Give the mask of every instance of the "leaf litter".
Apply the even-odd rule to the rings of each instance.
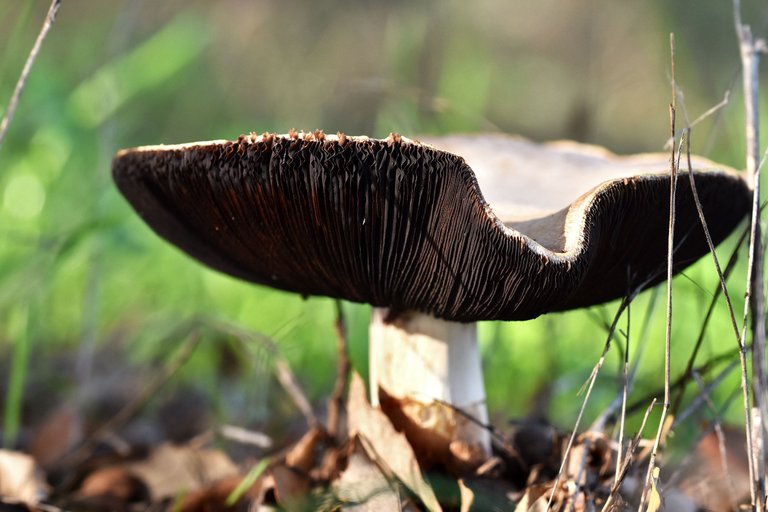
[[[635,510],[643,488],[644,454],[634,455],[641,440],[624,448],[625,463],[617,464],[617,442],[605,433],[592,430],[577,434],[556,489],[554,483],[569,436],[544,421],[510,422],[503,431],[494,430],[494,456],[468,471],[461,450],[449,450],[457,459],[448,465],[416,447],[382,410],[370,405],[361,376],[342,372],[336,377],[348,381],[345,399],[334,413],[332,435],[320,416],[293,442],[237,427],[237,436],[231,436],[231,424],[218,433],[208,423],[185,437],[174,434],[177,429],[162,429],[140,442],[120,428],[105,433],[73,402],[54,403],[50,412],[38,411],[38,426],[24,429],[22,451],[0,450],[0,510],[157,510],[196,511],[255,510],[263,506],[286,510],[349,510],[353,511],[394,510],[462,511],[485,510],[544,511],[552,495],[552,511]],[[654,471],[647,510],[697,510],[700,505],[712,510],[733,510],[748,492],[742,478],[746,470],[739,466],[739,436],[726,428],[730,470],[736,477],[735,498],[728,497],[717,436],[705,434],[695,451],[673,476]],[[160,421],[126,397],[124,401],[137,412],[130,421],[135,423]],[[183,424],[191,416],[180,413],[164,420]],[[245,457],[232,447],[245,445],[250,449]],[[204,401],[185,400],[186,405],[211,406]],[[616,467],[623,468],[614,494]],[[96,442],[88,439],[96,432],[102,437]],[[80,453],[85,445],[89,453]]]

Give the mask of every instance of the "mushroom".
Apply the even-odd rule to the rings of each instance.
[[[370,380],[372,404],[381,406],[398,429],[405,431],[423,462],[447,464],[454,459],[474,467],[490,453],[485,396],[475,322],[481,320],[526,320],[548,312],[584,307],[625,296],[629,290],[651,286],[665,279],[669,188],[668,154],[654,154],[620,157],[596,147],[572,143],[539,144],[502,134],[435,138],[428,144],[392,134],[386,140],[290,131],[289,135],[253,134],[236,139],[120,150],[112,164],[116,185],[147,224],[162,237],[214,269],[259,284],[308,295],[322,295],[373,305],[370,333]],[[750,190],[736,172],[702,158],[694,158],[694,173],[699,197],[715,244],[723,240],[750,210]],[[708,251],[688,179],[679,179],[677,195],[674,271],[681,271]]]

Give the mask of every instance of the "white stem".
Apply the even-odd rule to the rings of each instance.
[[[445,321],[423,313],[407,312],[388,320],[388,309],[374,308],[370,327],[369,344],[371,401],[375,406],[379,406],[379,389],[383,390],[388,396],[401,400],[405,399],[411,405],[405,413],[412,420],[423,428],[437,431],[482,452],[485,456],[490,455],[490,432],[454,410],[446,411],[445,403],[464,412],[483,425],[487,424],[488,419],[476,325]]]

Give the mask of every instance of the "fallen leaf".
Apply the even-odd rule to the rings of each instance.
[[[317,427],[312,427],[290,450],[286,455],[285,462],[287,466],[292,467],[308,472],[315,467],[315,458],[316,448],[322,436],[322,431]]]
[[[709,510],[728,510],[737,508],[737,504],[749,501],[749,472],[743,427],[722,426],[724,454],[720,450],[720,442],[716,432],[712,432],[703,437],[696,448],[694,457],[682,469],[683,478],[678,487],[681,491],[692,499],[700,506]]]
[[[46,495],[47,491],[46,486],[38,475],[37,468],[34,459],[30,456],[22,453],[6,450],[0,450],[0,496],[20,500],[30,504],[37,503],[40,498]]]
[[[527,487],[521,499],[515,507],[515,512],[546,512],[548,502],[550,486],[544,485],[532,485]]]
[[[649,492],[648,505],[646,512],[659,512],[662,508],[663,500],[658,488],[660,471],[660,467],[654,467],[652,474],[651,487]]]
[[[146,460],[126,464],[125,468],[143,481],[149,490],[153,500],[176,496],[183,492],[191,492],[215,481],[237,475],[238,471],[235,465],[224,452],[214,449],[199,449],[188,446],[178,446],[167,443],[158,446]]]
[[[379,390],[380,409],[397,431],[405,435],[415,454],[417,460],[422,468],[446,470],[454,476],[464,476],[474,473],[476,469],[486,461],[487,455],[484,448],[478,444],[472,445],[455,439],[455,432],[466,428],[461,424],[472,423],[469,419],[459,414],[449,405],[438,402],[426,404],[410,398],[396,398],[387,394],[384,389]],[[478,428],[476,424],[471,428]]]
[[[172,509],[179,512],[214,512],[236,510],[242,509],[242,504],[239,499],[232,505],[227,504],[227,499],[235,490],[242,480],[242,477],[238,476],[220,480],[203,488],[197,490],[186,495],[181,503],[178,507]]]
[[[41,467],[48,468],[57,462],[77,444],[82,439],[83,431],[82,419],[77,409],[69,404],[64,404],[53,411],[43,420],[34,432],[29,443],[29,452]]]
[[[378,466],[371,461],[361,444],[359,438],[354,438],[353,443],[353,448],[347,467],[333,485],[336,495],[344,502],[343,509],[348,512],[372,512],[394,510],[400,510],[400,498]]]
[[[306,496],[310,489],[310,481],[306,474],[284,465],[279,464],[272,467],[271,472],[270,470],[274,484],[275,497],[278,503],[287,509],[291,509],[290,504],[301,502]]]
[[[429,483],[424,479],[412,448],[405,436],[396,431],[385,414],[379,410],[372,407],[367,401],[365,386],[360,376],[354,372],[349,388],[348,411],[350,435],[358,435],[364,448],[372,460],[392,473],[420,498],[426,508],[431,511],[440,511],[441,507]]]
[[[149,491],[140,479],[124,467],[115,465],[104,467],[94,471],[85,478],[77,491],[76,496],[83,498],[96,498],[124,503],[140,502],[149,500]]]

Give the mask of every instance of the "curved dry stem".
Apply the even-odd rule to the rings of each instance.
[[[39,53],[42,44],[52,26],[61,3],[61,0],[52,0],[51,4],[41,29],[26,61],[15,87],[10,99],[4,116],[0,123],[0,147],[1,147],[18,105],[19,100],[25,86],[33,65]]]

